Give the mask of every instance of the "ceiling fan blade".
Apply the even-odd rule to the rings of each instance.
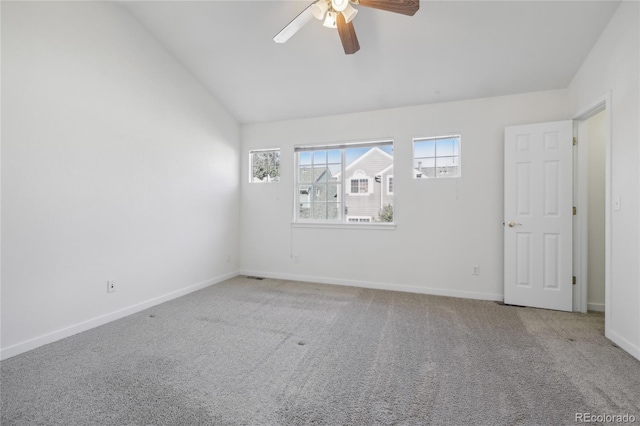
[[[412,16],[419,10],[419,0],[360,0],[356,2],[363,6],[406,15]]]
[[[276,43],[284,43],[296,33],[313,18],[311,7],[315,2],[314,2],[306,8],[295,18],[277,34],[273,38]]]
[[[342,13],[339,13],[337,17],[337,26],[338,32],[346,55],[356,53],[360,48],[353,24],[352,22],[347,23]]]

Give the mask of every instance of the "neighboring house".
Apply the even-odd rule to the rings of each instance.
[[[393,205],[393,156],[375,146],[346,167],[345,168],[345,209],[348,222],[373,222],[379,220],[379,215],[385,205]],[[336,180],[341,180],[341,173],[335,175]]]
[[[310,219],[316,217],[322,217],[326,218],[332,216],[325,210],[333,206],[335,211],[333,215],[337,217],[339,214],[337,210],[340,202],[341,196],[339,189],[338,180],[333,175],[329,167],[324,166],[320,167],[315,167],[311,166],[307,167],[301,166],[298,171],[299,189],[300,192],[298,200],[299,204],[299,219]],[[315,217],[312,208],[316,209],[320,208],[325,211],[320,212],[316,212]]]

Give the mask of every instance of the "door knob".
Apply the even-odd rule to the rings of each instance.
[[[517,223],[512,221],[511,221],[506,224],[510,227],[513,227],[517,225],[522,225],[521,223]]]

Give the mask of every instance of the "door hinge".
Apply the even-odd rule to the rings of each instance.
[[[573,137],[573,144],[574,146],[578,144],[578,141],[576,137]]]
[[[575,285],[576,285],[577,281],[577,280],[576,276],[573,276],[572,279],[572,284]]]
[[[573,207],[572,211],[573,215],[576,215],[577,213],[577,208],[575,207]]]

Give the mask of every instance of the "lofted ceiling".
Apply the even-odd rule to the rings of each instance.
[[[356,6],[359,11],[353,22],[361,48],[355,55],[345,55],[337,31],[323,27],[321,22],[314,19],[284,44],[276,44],[272,38],[312,1],[250,1],[144,1],[122,2],[123,6],[241,123],[275,121],[392,108],[404,106],[566,88],[618,6],[620,0],[600,1],[447,1],[421,0],[419,11],[412,17]]]

